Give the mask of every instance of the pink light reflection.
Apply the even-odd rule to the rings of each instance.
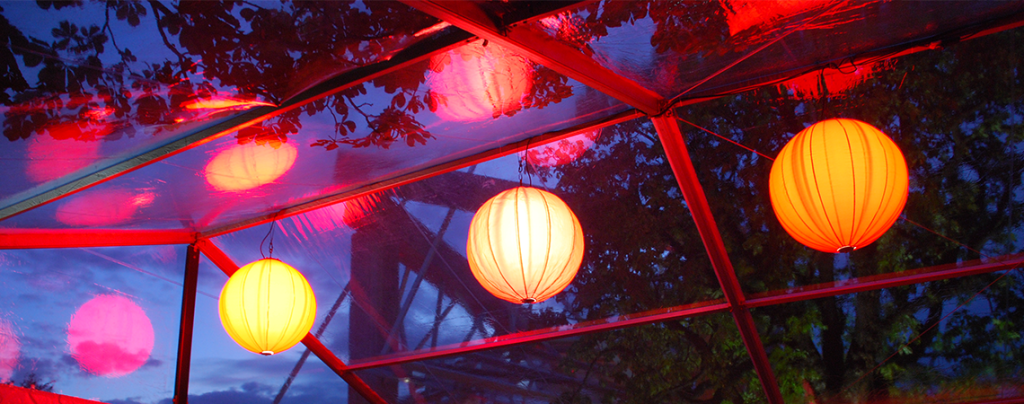
[[[19,361],[21,343],[14,331],[12,324],[8,321],[4,319],[0,319],[0,383],[4,383],[10,380]]]
[[[105,377],[119,377],[134,372],[147,361],[153,348],[154,334],[150,319],[138,305],[122,295],[99,295],[82,305],[71,318],[68,329],[68,344],[70,352],[84,370]]]
[[[77,140],[83,137],[94,139],[104,136],[109,133],[109,126],[103,125],[86,125],[85,129],[78,127],[74,122],[50,129],[50,136],[32,136],[29,140],[26,152],[27,162],[25,172],[28,179],[34,183],[44,183],[67,175],[87,166],[100,158],[99,151],[99,142],[94,140]]]
[[[558,166],[570,163],[574,161],[584,154],[595,142],[600,135],[600,130],[594,130],[575,135],[565,139],[550,143],[531,149],[526,152],[526,158],[528,163],[537,167],[551,167]]]
[[[112,189],[99,192],[89,192],[72,196],[58,207],[55,216],[58,221],[71,226],[87,227],[96,226],[112,226],[126,223],[132,219],[140,207],[148,206],[155,198],[155,194],[151,192],[143,192],[137,193],[121,189]]]

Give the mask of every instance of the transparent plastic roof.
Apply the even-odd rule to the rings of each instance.
[[[288,207],[378,183],[543,134],[573,127],[582,122],[607,118],[628,108],[623,104],[497,46],[476,41],[333,96],[237,132],[67,198],[5,221],[9,227],[54,228],[93,226],[129,228],[183,228],[204,231],[273,213]],[[479,77],[466,88],[460,87],[464,77]]]
[[[828,402],[1020,401],[1021,254],[1024,169],[1021,66],[1024,7],[1020,2],[540,2],[386,3],[382,2],[60,3],[2,3],[0,105],[6,142],[0,149],[0,249],[0,299],[0,383],[52,383],[57,393],[121,403],[161,402],[173,396],[185,248],[176,246],[17,250],[23,248],[96,245],[90,237],[131,246],[170,236],[202,249],[189,385],[194,402],[364,402],[347,381],[358,375],[388,402]],[[786,235],[772,211],[767,182],[773,158],[791,137],[809,124],[833,117],[855,118],[877,126],[898,144],[910,167],[910,195],[901,219],[877,242],[848,254],[820,254]],[[485,199],[521,183],[554,192],[575,211],[587,237],[582,269],[564,292],[538,305],[513,305],[488,294],[469,271],[465,250],[469,221]],[[290,262],[312,283],[319,308],[311,333],[330,354],[311,343],[265,359],[236,347],[218,322],[217,295],[231,269],[266,255]],[[91,315],[74,313],[102,303],[112,306],[85,324],[108,324],[118,310],[147,316],[155,334],[147,359],[123,374],[108,373],[140,352],[90,362],[76,327]],[[645,117],[634,108],[668,113]]]
[[[609,1],[589,2],[572,11],[532,22],[532,28],[545,32],[630,80],[669,99],[699,98],[732,93],[738,90],[801,74],[828,64],[844,71],[856,69],[852,57],[891,56],[901,46],[912,44],[935,47],[942,45],[923,40],[931,36],[954,33],[969,20],[995,20],[1022,11],[1021,3],[971,2],[952,7],[933,2],[855,1],[851,2],[811,1],[760,1],[728,0],[719,2]]]

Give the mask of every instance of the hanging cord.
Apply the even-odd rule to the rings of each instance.
[[[532,175],[527,164],[524,163],[527,158],[529,150],[529,144],[531,139],[528,138],[526,141],[526,147],[524,151],[519,156],[519,164],[518,168],[519,180],[519,186],[522,187],[523,185],[523,174],[525,170],[528,178],[530,188],[533,187],[532,180]]]
[[[260,246],[260,251],[262,258],[266,259],[268,258],[272,258],[273,248],[273,240],[274,230],[276,227],[276,219],[270,223],[270,228],[267,233],[262,240]],[[265,241],[266,243],[268,236],[270,240],[269,245],[267,256],[263,254],[263,245]]]

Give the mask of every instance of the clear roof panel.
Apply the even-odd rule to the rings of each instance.
[[[464,354],[438,359],[356,371],[389,402],[402,403],[422,402],[439,403],[489,402],[502,403],[596,403],[600,402],[645,403],[687,402],[713,399],[752,403],[765,402],[764,395],[743,344],[735,344],[740,337],[730,314],[721,313],[694,318],[615,331],[597,333]]]
[[[50,250],[10,250],[0,252],[0,316],[0,382],[24,386],[35,384],[37,388],[49,387],[55,393],[108,402],[112,400],[136,400],[155,402],[172,397],[176,364],[185,252],[183,246],[152,246],[141,248],[118,247]]]
[[[982,2],[965,3],[955,7],[933,2],[914,2],[742,1],[714,2],[595,2],[580,6],[575,11],[535,21],[532,27],[546,32],[610,68],[614,72],[666,97],[697,98],[725,94],[743,88],[797,75],[822,64],[831,63],[844,70],[855,69],[846,58],[905,44],[912,39],[947,33],[970,22],[993,20],[1021,11],[1021,4]]]
[[[278,221],[274,231],[275,257],[280,257],[305,273],[317,294],[318,306],[326,309],[347,293],[324,335],[325,343],[340,357],[356,362],[445,349],[464,342],[483,343],[489,338],[536,334],[678,311],[721,302],[720,288],[648,120],[636,120],[584,134],[584,138],[531,148],[524,160],[527,172],[523,183],[543,187],[559,196],[573,209],[584,229],[586,241],[583,266],[568,289],[556,297],[529,308],[499,300],[485,291],[471,274],[465,253],[470,220],[481,203],[500,192],[518,185],[520,155],[512,155],[366,197],[348,201]],[[217,237],[214,241],[241,264],[260,258],[259,248],[271,225],[264,225]],[[647,192],[664,188],[668,192]]]
[[[72,180],[134,156],[255,106],[275,106],[324,79],[386,59],[436,32],[437,20],[396,2],[340,3],[288,3],[259,1],[244,3],[194,3],[5,2],[0,20],[7,46],[0,54],[7,68],[0,104],[5,141],[0,144],[0,169],[9,174],[0,179],[0,202],[20,202],[6,199],[22,192],[66,176]]]
[[[861,77],[818,75],[808,81],[824,80],[829,90],[804,92],[808,80],[798,79],[783,84],[678,109],[679,121],[717,222],[745,290],[750,293],[963,262],[987,256],[999,256],[1021,252],[1022,209],[1024,204],[1021,176],[1024,158],[1021,145],[1024,139],[1019,69],[1024,54],[1015,47],[1024,32],[1014,30],[975,39],[941,50],[924,51],[879,63],[870,74]],[[892,138],[905,156],[910,172],[910,193],[901,218],[876,243],[848,254],[822,254],[798,244],[780,225],[770,203],[768,180],[774,157],[794,134],[813,123],[835,117],[859,119],[875,126]]]
[[[753,309],[753,314],[787,403],[888,402],[921,403],[1019,399],[1024,396],[1024,379],[1020,373],[1022,347],[1017,325],[1021,320],[1022,276],[1018,269],[1000,273],[994,273]]]
[[[87,190],[2,222],[9,227],[48,228],[82,227],[187,228],[205,230],[278,211],[283,208],[393,178],[542,134],[620,113],[629,107],[495,45],[477,41],[333,96],[250,127]],[[458,85],[464,77],[476,77],[469,87]]]

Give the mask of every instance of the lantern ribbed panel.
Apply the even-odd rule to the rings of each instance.
[[[555,195],[535,188],[519,187],[503,192],[490,199],[478,210],[471,223],[467,248],[467,255],[472,273],[485,289],[499,298],[515,303],[541,302],[557,294],[571,283],[582,261],[584,246],[582,229],[578,220],[568,206]]]
[[[221,321],[228,334],[242,347],[256,353],[279,353],[293,346],[302,340],[312,327],[316,312],[316,300],[310,285],[300,273],[290,266],[276,259],[262,259],[244,266],[229,278],[222,291],[219,304]]]
[[[782,149],[772,167],[770,175],[770,194],[772,206],[784,229],[800,243],[819,251],[834,252],[850,247],[856,249],[866,246],[880,237],[897,220],[907,200],[909,184],[907,167],[903,155],[894,142],[883,133],[869,124],[854,119],[830,119],[815,124],[801,131]]]

